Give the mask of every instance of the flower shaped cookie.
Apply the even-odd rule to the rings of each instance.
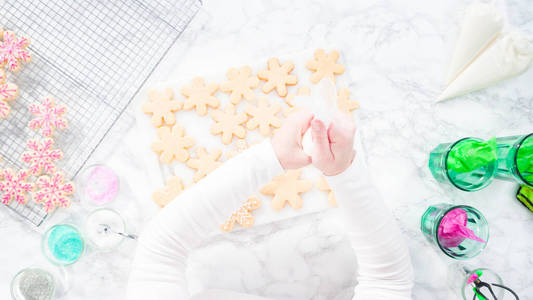
[[[184,186],[182,180],[177,176],[173,176],[167,180],[165,187],[153,193],[152,198],[155,203],[160,207],[164,207],[173,200],[184,190]]]
[[[297,76],[290,74],[294,68],[293,62],[286,62],[282,66],[277,58],[270,58],[267,63],[268,69],[259,71],[258,76],[261,79],[266,81],[262,88],[263,92],[266,94],[270,92],[275,89],[280,97],[285,97],[287,94],[287,85],[296,85],[298,82]]]
[[[253,89],[257,88],[259,84],[259,79],[255,76],[250,75],[252,72],[250,66],[244,66],[239,69],[231,68],[226,74],[228,81],[222,84],[219,88],[224,92],[231,93],[230,98],[231,102],[236,105],[244,98],[248,101],[251,101],[255,99],[255,94],[253,91]]]
[[[168,88],[161,91],[152,90],[148,92],[148,101],[142,105],[142,109],[145,114],[152,114],[152,119],[151,119],[153,127],[161,127],[164,123],[168,125],[174,125],[176,120],[174,113],[180,109],[181,109],[182,105],[181,103],[173,99],[173,93],[172,89]]]
[[[261,193],[274,196],[271,202],[272,208],[277,211],[281,210],[287,201],[293,209],[300,209],[303,204],[303,200],[299,195],[312,189],[312,183],[306,180],[300,180],[301,169],[289,170],[285,173],[276,177],[269,183],[261,188]]]
[[[247,123],[247,128],[251,130],[259,127],[260,133],[264,136],[268,136],[270,133],[270,127],[277,128],[281,127],[282,121],[276,115],[281,109],[281,105],[277,103],[270,105],[268,99],[264,97],[260,97],[258,100],[258,105],[256,106],[250,104],[246,106],[245,111],[250,117]]]
[[[190,86],[186,86],[181,89],[181,93],[186,97],[186,99],[183,105],[183,110],[190,110],[196,107],[196,111],[199,116],[205,116],[207,113],[208,106],[214,108],[218,108],[220,102],[217,98],[213,96],[218,89],[218,85],[213,83],[206,84],[203,78],[197,77],[192,80],[192,84]]]
[[[326,55],[325,51],[322,49],[317,49],[314,54],[314,59],[307,61],[306,68],[314,72],[310,77],[310,82],[315,84],[321,81],[325,77],[330,79],[335,83],[335,75],[343,74],[345,70],[344,66],[336,63],[339,57],[339,52],[335,50]]]
[[[16,172],[11,169],[4,169],[0,174],[0,178],[4,178],[0,182],[0,191],[2,195],[0,199],[1,199],[3,204],[8,205],[11,201],[15,200],[18,204],[26,204],[26,193],[31,192],[35,187],[33,183],[26,182],[26,181],[30,173],[26,170],[21,170]]]
[[[56,149],[52,149],[54,143],[52,139],[47,138],[39,142],[35,140],[30,140],[27,142],[27,146],[30,150],[23,153],[22,156],[22,161],[26,163],[30,164],[29,171],[34,175],[40,175],[42,171],[50,174],[54,173],[56,169],[55,162],[63,157],[61,150]]]
[[[66,128],[68,123],[62,116],[66,113],[66,107],[62,105],[54,105],[54,98],[50,97],[46,97],[42,104],[33,104],[29,106],[30,112],[34,115],[34,119],[30,120],[29,126],[31,129],[36,130],[41,129],[42,134],[46,137],[51,137],[56,129],[61,130]]]
[[[5,71],[2,69],[0,69],[0,119],[7,118],[10,112],[10,105],[6,102],[13,100],[17,96],[18,92],[18,88],[15,84],[8,82],[6,84],[6,79],[7,77]]]
[[[348,113],[359,108],[359,104],[357,101],[353,100],[350,99],[350,93],[349,89],[345,88],[343,88],[338,91],[338,98],[337,105],[339,110]]]
[[[231,105],[226,106],[224,110],[217,110],[212,112],[211,115],[212,119],[216,122],[211,126],[211,134],[216,135],[222,134],[222,142],[226,145],[230,144],[234,135],[239,138],[243,139],[246,135],[246,129],[241,125],[247,121],[247,115],[242,113],[238,114],[235,113],[235,106]]]
[[[261,200],[257,196],[253,196],[248,198],[244,205],[242,206],[233,213],[232,214],[221,227],[221,230],[227,232],[231,231],[234,227],[235,223],[238,223],[241,227],[246,228],[251,227],[254,223],[254,219],[252,213],[252,211],[260,207],[261,205]]]
[[[203,147],[198,147],[195,152],[198,158],[192,158],[187,161],[187,165],[191,168],[197,170],[193,177],[194,182],[197,182],[203,178],[208,174],[220,166],[223,163],[218,161],[222,154],[222,150],[218,149],[213,150],[211,153],[207,153],[206,149]]]
[[[164,127],[158,128],[157,133],[159,139],[150,145],[152,150],[160,155],[160,161],[164,163],[170,163],[175,159],[181,162],[187,161],[189,157],[189,153],[188,149],[194,145],[194,139],[188,136],[185,136],[185,132],[183,126],[177,124],[172,127]]]
[[[37,183],[39,190],[33,194],[33,199],[38,203],[43,203],[44,208],[47,213],[53,211],[56,207],[60,207],[69,208],[71,201],[68,196],[74,194],[74,185],[70,182],[64,182],[64,175],[59,172],[49,176],[42,176],[38,178]]]
[[[8,70],[12,72],[17,72],[20,68],[21,64],[30,62],[31,56],[28,50],[26,49],[30,42],[27,38],[22,36],[17,38],[14,32],[10,31],[6,31],[2,33],[2,29],[0,29],[0,34],[3,38],[3,40],[0,44],[0,67],[3,67],[7,65]]]

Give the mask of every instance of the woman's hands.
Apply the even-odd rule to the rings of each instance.
[[[282,126],[272,139],[272,144],[275,152],[281,165],[284,169],[292,169],[304,167],[312,162],[315,167],[322,171],[324,175],[329,176],[340,174],[350,166],[355,155],[353,147],[354,136],[356,129],[355,123],[349,116],[343,113],[338,113],[332,121],[328,129],[322,121],[313,118],[313,114],[307,111],[301,111],[291,115],[287,118]],[[302,139],[304,134],[308,129],[311,130],[312,137],[314,145],[314,149],[311,157],[304,152],[302,146]]]

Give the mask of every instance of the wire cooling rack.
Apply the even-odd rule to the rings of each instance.
[[[8,80],[19,85],[19,95],[16,100],[10,102],[12,109],[9,118],[0,121],[0,155],[3,159],[0,167],[27,168],[19,158],[26,149],[26,141],[31,138],[39,138],[39,133],[29,129],[27,125],[31,118],[28,108],[30,104],[49,96],[55,97],[56,102],[67,106],[68,129],[55,133],[55,147],[62,149],[64,157],[57,166],[71,178],[75,177],[151,74],[200,8],[201,0],[155,0],[151,1],[129,0],[5,0],[0,8],[0,25],[6,30],[12,30],[18,35],[25,35],[31,39],[32,63],[23,65],[20,72],[8,76]],[[38,227],[48,215],[30,200],[25,206],[12,202],[8,207]]]

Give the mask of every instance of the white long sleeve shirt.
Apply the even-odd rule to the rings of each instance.
[[[186,262],[189,252],[217,230],[231,213],[240,207],[243,201],[276,176],[283,172],[270,141],[266,141],[247,150],[230,160],[192,187],[186,190],[160,212],[149,224],[141,235],[130,275],[127,293],[127,300],[161,299],[215,299],[252,300],[267,299],[261,297],[220,290],[211,290],[193,296],[188,293],[186,279]],[[369,179],[364,161],[360,156],[356,155],[356,159],[350,168],[339,175],[326,178],[335,193],[339,208],[344,211],[347,231],[358,260],[358,284],[355,289],[354,299],[360,300],[375,299],[404,300],[411,299],[411,292],[413,276],[409,253],[393,217],[379,197]]]

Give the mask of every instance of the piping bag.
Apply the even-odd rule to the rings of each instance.
[[[296,96],[293,101],[294,105],[297,106],[306,108],[314,114],[314,118],[323,121],[327,129],[334,115],[337,111],[337,93],[335,85],[329,78],[323,78],[317,85],[316,92],[309,96]],[[310,156],[312,155],[314,146],[310,128],[303,134],[302,146],[305,153]]]
[[[465,239],[470,239],[479,242],[486,243],[486,241],[482,239],[475,235],[473,231],[467,227],[467,212],[459,207],[448,212],[443,218],[439,226],[438,231],[438,237],[440,244],[444,247],[450,248],[459,246]]]

